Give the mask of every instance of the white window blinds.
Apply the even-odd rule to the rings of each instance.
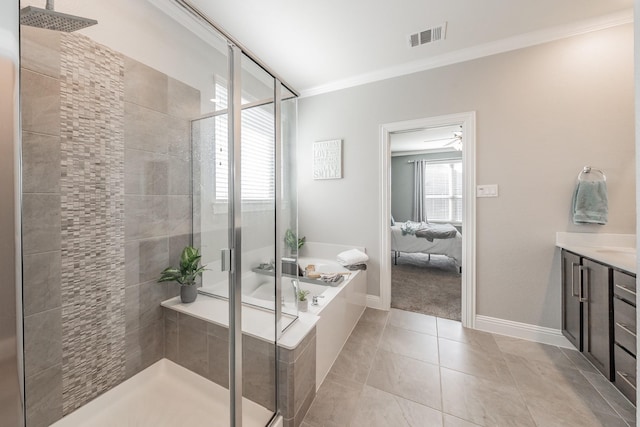
[[[453,160],[455,161],[427,163],[425,171],[425,201],[427,213],[427,217],[429,221],[462,222],[462,160]]]
[[[274,116],[272,103],[267,105],[243,109],[241,119],[242,132],[241,167],[242,181],[241,185],[242,199],[248,201],[264,201],[273,200],[275,196],[275,169]],[[225,203],[228,199],[228,121],[226,116],[217,118],[215,129],[215,153],[216,201]],[[220,84],[216,84],[216,98],[220,108],[227,108],[227,92],[226,87]]]

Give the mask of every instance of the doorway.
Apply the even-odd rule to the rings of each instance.
[[[392,132],[390,134],[391,168],[391,224],[392,278],[391,307],[457,321],[461,321],[461,285],[463,224],[462,217],[463,198],[462,193],[463,170],[462,165],[462,127],[457,124]]]
[[[392,156],[391,147],[394,136],[425,129],[446,128],[455,128],[460,133],[462,178],[462,191],[461,222],[464,226],[464,231],[461,235],[459,267],[462,267],[460,274],[461,288],[461,320],[464,326],[473,328],[475,316],[475,128],[475,112],[462,113],[393,123],[381,125],[381,143],[380,158],[381,172],[380,198],[382,207],[380,229],[381,251],[380,257],[381,263],[380,269],[381,287],[380,307],[387,310],[391,308],[392,267],[396,254],[394,247],[391,228],[392,212]],[[399,253],[401,259],[404,253]],[[429,262],[428,255],[425,262]]]

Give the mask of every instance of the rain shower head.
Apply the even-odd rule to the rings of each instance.
[[[41,28],[66,32],[73,32],[99,23],[95,20],[57,12],[54,9],[54,0],[47,0],[45,9],[29,6],[21,9],[20,14],[20,24]]]

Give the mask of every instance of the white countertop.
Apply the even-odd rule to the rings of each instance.
[[[631,234],[582,233],[557,232],[556,235],[556,246],[594,260],[631,273],[636,274],[637,269],[636,244],[636,236]]]

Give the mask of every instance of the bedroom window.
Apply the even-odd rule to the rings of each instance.
[[[246,201],[264,202],[273,201],[275,194],[275,154],[273,104],[242,109],[242,190],[242,199]],[[220,203],[228,201],[228,137],[227,120],[216,121],[215,138],[216,159],[215,164],[215,183],[216,201]],[[227,108],[227,87],[218,83],[216,87],[216,96],[219,108]],[[243,99],[243,104],[247,101]]]
[[[425,198],[428,221],[461,223],[462,219],[462,160],[455,160],[444,162],[433,162],[427,163],[425,171]]]

